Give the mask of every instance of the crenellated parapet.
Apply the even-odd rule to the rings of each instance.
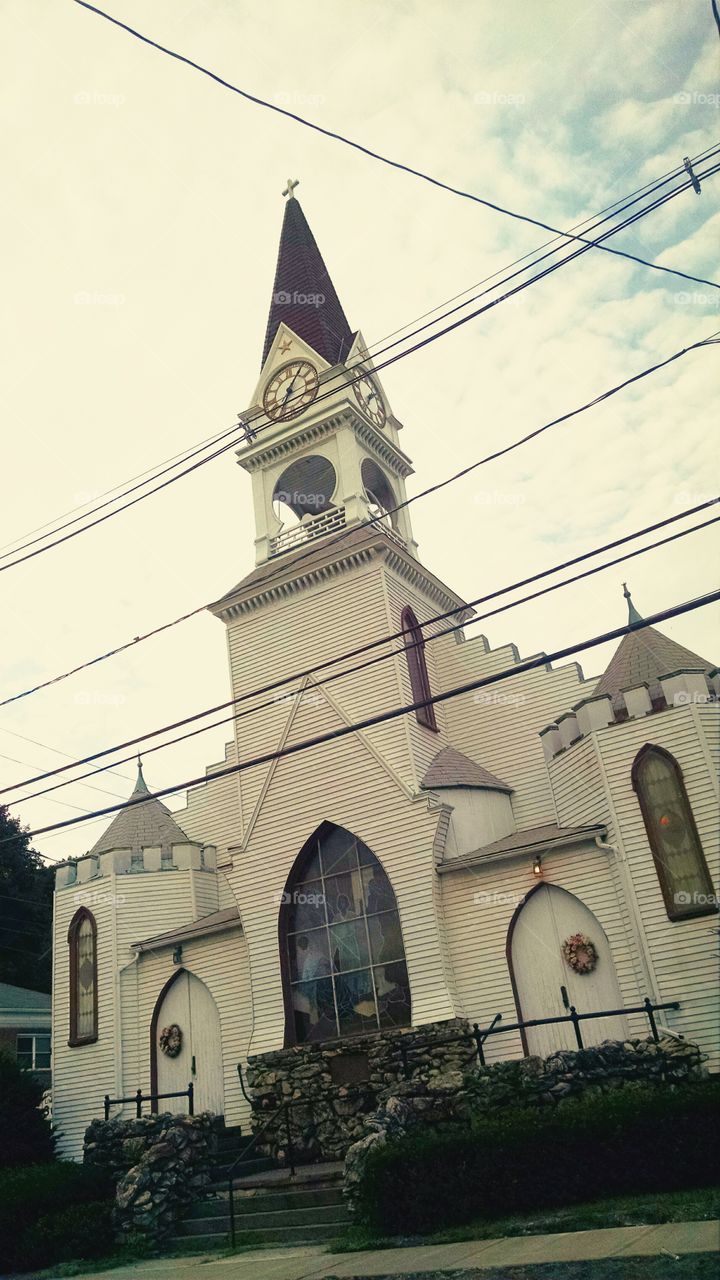
[[[139,849],[120,848],[69,860],[57,867],[55,879],[56,891],[113,876],[135,876],[153,872],[201,871],[216,872],[217,858],[215,846],[188,841],[173,844],[167,849],[160,846],[146,846]]]

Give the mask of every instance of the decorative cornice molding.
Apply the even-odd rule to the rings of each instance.
[[[273,439],[250,450],[243,448],[236,451],[239,464],[250,473],[291,455],[318,440],[333,434],[343,427],[350,427],[371,453],[384,462],[395,474],[404,478],[414,472],[410,459],[382,432],[364,419],[350,405],[332,413],[324,419],[308,423],[292,435]]]

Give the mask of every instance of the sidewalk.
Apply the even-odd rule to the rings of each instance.
[[[221,1258],[212,1255],[158,1259],[84,1276],[83,1280],[195,1280],[199,1272],[207,1280],[320,1280],[324,1277],[366,1277],[471,1269],[644,1255],[707,1253],[720,1250],[720,1221],[704,1221],[616,1228],[548,1235],[529,1236],[341,1254],[324,1254],[319,1247],[301,1246],[262,1250]]]

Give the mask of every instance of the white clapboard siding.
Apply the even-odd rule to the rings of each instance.
[[[346,828],[362,839],[379,859],[391,881],[397,898],[411,986],[415,1024],[454,1016],[455,1009],[443,978],[444,964],[435,917],[435,880],[433,847],[439,812],[430,810],[425,800],[411,802],[390,771],[356,736],[319,747],[312,755],[288,756],[276,764],[265,800],[246,847],[235,856],[232,870],[228,874],[238,901],[242,903],[243,923],[248,944],[254,992],[255,1022],[251,1052],[258,1053],[283,1047],[284,1021],[278,942],[279,899],[299,851],[324,819]],[[318,731],[329,730],[339,722],[328,703],[311,709],[299,706],[293,728],[294,741],[306,737],[311,720]]]
[[[485,1028],[499,1012],[506,1024],[518,1020],[506,954],[508,931],[515,910],[537,882],[532,871],[532,858],[528,855],[441,875],[446,930],[458,989],[465,1016]],[[575,895],[594,913],[607,936],[613,956],[624,1006],[636,1005],[640,997],[627,934],[620,907],[618,887],[606,855],[590,844],[543,854],[543,881],[560,886]],[[522,1055],[519,1033],[510,1032],[489,1037],[485,1053],[488,1061]],[[635,1018],[630,1025],[641,1034],[647,1034],[647,1021]]]
[[[636,754],[647,741],[663,747],[674,756],[680,765],[710,874],[717,890],[720,885],[720,836],[718,820],[717,776],[709,765],[710,747],[716,735],[720,708],[707,706],[702,722],[697,720],[694,707],[686,706],[609,727],[597,734],[598,746],[613,801],[619,839],[629,868],[657,981],[660,1000],[681,1000],[681,1011],[664,1015],[666,1025],[700,1044],[716,1070],[720,1059],[717,990],[717,915],[673,922],[668,920],[638,801],[631,782],[631,767]],[[707,736],[698,732],[698,724],[705,723]]]
[[[182,967],[205,983],[216,1004],[221,1026],[226,1125],[248,1125],[249,1108],[241,1092],[237,1070],[238,1063],[245,1064],[252,1027],[252,1000],[246,942],[239,928],[183,942]],[[150,1085],[150,1028],[154,1010],[160,993],[177,968],[172,962],[172,948],[166,947],[155,952],[143,953],[138,963],[138,977],[134,1019],[142,1048],[136,1087],[148,1092]]]
[[[237,759],[235,741],[226,744],[224,760],[207,767],[208,782],[188,793],[186,807],[173,811],[173,816],[188,836],[192,839],[216,846],[219,864],[226,861],[228,847],[237,843],[242,837],[242,819],[239,774],[213,780],[212,775],[218,770],[234,765]]]
[[[540,730],[582,697],[588,688],[576,663],[554,669],[543,666],[447,702],[450,739],[454,745],[513,787],[512,803],[518,830],[555,820],[553,799],[539,734]],[[480,636],[461,644],[441,640],[437,645],[442,684],[448,688],[510,668],[520,659],[513,645],[488,651],[484,637]]]

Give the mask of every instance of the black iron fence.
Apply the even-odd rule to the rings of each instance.
[[[109,1120],[110,1106],[128,1103],[134,1103],[136,1108],[136,1118],[142,1118],[142,1106],[145,1101],[153,1104],[160,1100],[167,1099],[188,1097],[188,1115],[194,1115],[194,1086],[191,1081],[186,1090],[159,1094],[159,1093],[143,1095],[141,1088],[132,1096],[112,1099],[107,1093],[104,1097],[104,1120]]]
[[[473,1043],[474,1047],[469,1062],[477,1058],[480,1065],[485,1066],[484,1044],[490,1036],[515,1031],[523,1032],[527,1028],[557,1024],[572,1024],[577,1048],[585,1049],[581,1031],[581,1023],[585,1021],[616,1016],[643,1014],[647,1017],[652,1038],[656,1043],[660,1040],[654,1013],[660,1010],[677,1010],[681,1007],[678,1001],[654,1003],[646,997],[641,1005],[621,1008],[581,1013],[571,1004],[566,1014],[547,1018],[533,1019],[502,1024],[502,1013],[497,1013],[487,1028],[481,1028],[478,1023],[474,1023],[471,1031],[424,1042],[415,1042],[410,1046],[404,1045],[401,1038],[399,1046],[406,1078],[411,1074],[410,1056],[415,1051],[450,1043]]]

